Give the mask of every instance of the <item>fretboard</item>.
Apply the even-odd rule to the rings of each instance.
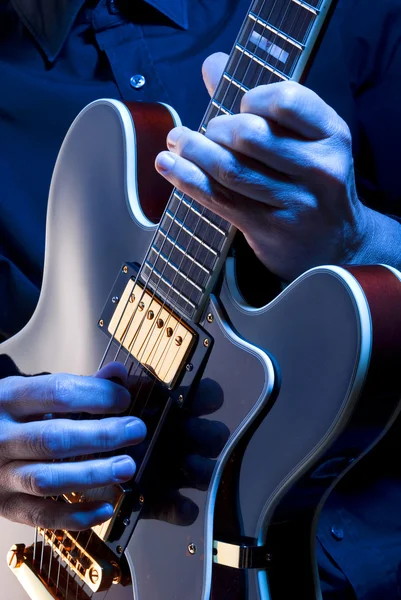
[[[200,127],[200,132],[205,133],[209,121],[218,115],[239,113],[242,96],[249,90],[260,85],[289,80],[301,81],[305,76],[312,54],[337,0],[254,0],[236,41],[225,70]],[[141,278],[162,300],[183,316],[196,319],[199,315],[223,264],[232,241],[235,231],[232,225],[175,188],[170,199],[155,236],[141,269]]]

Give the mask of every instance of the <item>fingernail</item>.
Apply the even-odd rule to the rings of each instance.
[[[114,477],[118,481],[125,481],[129,479],[134,476],[136,469],[135,464],[133,460],[127,457],[123,457],[114,461],[112,467]]]
[[[175,147],[176,144],[178,140],[181,136],[183,132],[182,128],[180,127],[176,127],[170,131],[167,137],[167,143],[169,147]]]
[[[139,441],[146,437],[147,430],[145,424],[139,419],[135,418],[128,421],[125,426],[128,437],[134,441]]]
[[[174,165],[176,160],[173,154],[171,153],[166,151],[159,154],[157,158],[156,164],[159,170],[163,172],[168,172]]]

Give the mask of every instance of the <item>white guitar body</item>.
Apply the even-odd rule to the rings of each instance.
[[[369,372],[373,346],[372,333],[378,307],[373,317],[369,294],[356,274],[339,267],[318,267],[301,276],[265,308],[257,309],[247,306],[236,286],[233,259],[229,259],[219,298],[212,297],[204,313],[215,317],[212,325],[203,317],[200,324],[216,340],[203,376],[218,383],[231,409],[223,406],[213,417],[225,423],[232,435],[218,459],[209,492],[190,490],[187,495],[201,507],[198,522],[187,528],[159,522],[141,520],[125,550],[131,569],[132,587],[113,586],[107,600],[133,599],[140,600],[209,600],[213,571],[214,504],[226,463],[245,432],[249,433],[238,475],[238,493],[244,537],[253,539],[256,545],[268,545],[271,526],[283,499],[288,499],[302,481],[301,487],[323,460],[332,460],[334,445],[344,454],[343,433],[364,419],[360,401]],[[146,218],[139,201],[136,180],[136,133],[129,110],[119,101],[98,100],[82,111],[72,126],[62,146],[52,180],[48,211],[45,268],[41,297],[33,317],[21,332],[0,346],[0,353],[10,356],[22,373],[52,372],[93,373],[97,369],[108,341],[97,324],[106,301],[124,261],[142,263],[156,226]],[[247,570],[247,600],[276,600],[266,567]],[[17,542],[32,543],[32,529],[1,520],[0,554],[5,558],[10,546]],[[399,390],[395,391],[385,417],[374,436],[368,433],[353,459],[358,459],[383,435],[398,412]],[[27,595],[4,562],[1,597],[5,600],[26,600]],[[294,543],[307,554],[302,562],[313,565],[314,527],[328,488],[314,509],[314,520],[306,540]],[[276,399],[251,436],[248,429],[275,394]],[[398,287],[400,273],[385,267],[375,267]],[[199,551],[197,557],[188,557],[187,540],[195,540]],[[310,567],[316,597],[320,596],[315,567]],[[179,122],[176,114],[170,110],[174,122]],[[338,478],[350,467],[344,466]],[[161,581],[168,573],[168,584]],[[277,541],[270,535],[273,548]]]

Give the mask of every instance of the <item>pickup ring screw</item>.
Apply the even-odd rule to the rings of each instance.
[[[113,296],[112,301],[113,304],[117,304],[119,301],[119,297],[117,296]]]
[[[123,272],[123,273],[127,274],[128,272],[128,267],[125,265],[122,270]]]
[[[193,364],[190,363],[185,366],[187,367],[185,367],[187,372],[191,372],[193,369]]]
[[[178,403],[181,405],[183,403],[184,399],[183,395],[181,393],[178,397]]]
[[[209,340],[210,339],[206,338],[203,343],[204,347],[206,347],[206,349],[209,345]]]
[[[207,320],[209,323],[213,323],[214,319],[212,312],[211,314],[210,312],[207,316]]]
[[[143,495],[140,495],[139,498],[139,502],[140,504],[144,504],[145,499]]]
[[[126,527],[130,525],[130,520],[129,518],[125,518],[123,521],[123,525]]]
[[[92,583],[97,583],[99,579],[99,573],[97,569],[93,568],[91,568],[89,573],[89,577]]]
[[[116,550],[118,554],[122,554],[123,550],[122,546],[118,545],[120,546],[117,546]]]
[[[190,543],[187,548],[188,548],[188,552],[192,555],[193,555],[197,552],[197,548],[195,544],[194,543]]]
[[[104,320],[102,319],[100,319],[98,323],[100,327],[103,327],[104,325]]]

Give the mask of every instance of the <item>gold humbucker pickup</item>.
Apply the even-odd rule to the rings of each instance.
[[[196,338],[195,332],[191,329],[153,294],[151,290],[145,289],[131,279],[126,287],[108,326],[108,332],[142,365],[171,389],[174,385]]]

